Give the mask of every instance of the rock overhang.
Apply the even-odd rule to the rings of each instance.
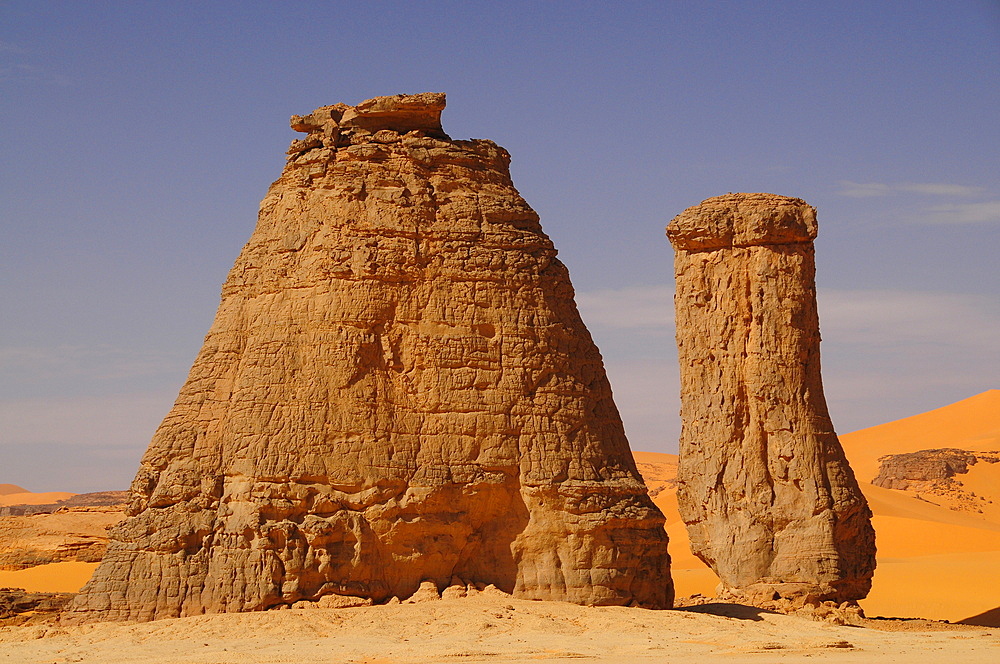
[[[706,199],[698,205],[688,208],[675,217],[667,226],[667,235],[673,245],[687,251],[708,251],[732,247],[806,243],[814,241],[817,234],[816,210],[802,199],[767,193],[731,193]]]

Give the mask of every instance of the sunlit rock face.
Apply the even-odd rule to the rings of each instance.
[[[755,603],[785,598],[797,602],[858,600],[868,594],[875,565],[875,546],[868,505],[848,464],[828,414],[820,374],[819,334],[814,275],[815,210],[800,199],[768,194],[732,194],[712,198],[684,211],[670,222],[666,232],[675,250],[677,341],[681,373],[682,423],[678,470],[678,504],[690,536],[692,550],[719,574],[725,594]]]
[[[673,601],[663,517],[648,497],[633,461],[599,353],[578,314],[569,277],[537,217],[510,182],[508,152],[488,140],[452,141],[442,130],[443,93],[375,98],[353,107],[338,103],[292,119],[292,128],[307,135],[291,144],[287,164],[261,204],[258,224],[223,286],[220,309],[176,403],[156,433],[133,481],[129,516],[113,533],[107,557],[75,602],[68,620],[142,620],[216,612],[261,610],[337,594],[381,601],[412,595],[421,585],[492,584],[521,598],[563,600],[582,604],[669,607]]]

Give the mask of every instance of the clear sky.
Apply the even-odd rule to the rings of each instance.
[[[443,126],[454,138],[487,137],[510,149],[515,185],[541,216],[573,278],[581,310],[603,352],[633,449],[675,452],[678,432],[677,370],[672,338],[672,253],[662,229],[674,215],[706,198],[731,191],[763,191],[802,197],[819,209],[818,276],[826,389],[837,430],[846,432],[941,406],[1000,385],[1000,2],[993,0],[682,2],[52,2],[0,1],[0,478],[36,491],[125,488],[156,426],[169,409],[212,320],[224,276],[254,227],[258,203],[283,166],[291,116],[328,104],[403,92],[442,91],[449,95]]]

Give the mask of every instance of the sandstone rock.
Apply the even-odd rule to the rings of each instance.
[[[405,603],[420,603],[439,600],[441,599],[441,595],[438,590],[436,584],[432,581],[423,581],[420,585],[416,592],[407,599]]]
[[[345,595],[340,595],[333,594],[322,596],[315,604],[317,608],[352,608],[372,605],[372,600],[369,598],[364,598]]]
[[[672,598],[663,517],[648,497],[632,458],[598,351],[578,314],[569,278],[537,216],[512,186],[507,152],[489,140],[450,141],[439,128],[444,95],[380,97],[351,108],[336,104],[292,119],[292,127],[308,133],[261,204],[258,225],[223,286],[219,312],[179,397],[150,444],[133,484],[128,518],[116,529],[106,558],[77,600],[68,619],[140,620],[226,611],[252,611],[340,593],[379,601],[411,596],[425,579],[443,588],[455,575],[469,583],[493,584],[517,597],[594,604],[669,606]]]
[[[54,513],[43,513],[20,516],[0,516],[0,570],[19,570],[41,565],[59,562],[97,562],[102,559],[108,544],[108,529],[125,517],[123,508],[113,507],[88,507],[64,508]]]
[[[73,597],[72,593],[42,593],[28,592],[20,588],[0,588],[0,624],[7,625],[18,625],[34,622],[52,622],[58,614]]]
[[[678,471],[678,503],[695,553],[721,577],[723,594],[757,604],[782,598],[811,603],[860,599],[868,593],[875,564],[875,544],[869,509],[845,457],[829,417],[821,384],[818,321],[815,297],[813,240],[816,235],[815,211],[802,200],[767,194],[731,194],[706,200],[675,217],[666,230],[675,251],[677,341],[681,368],[682,424]]]
[[[991,463],[1000,463],[1000,452],[976,452],[952,448],[922,450],[909,453],[887,455],[880,458],[879,474],[871,481],[873,485],[889,489],[914,492],[923,499],[956,511],[983,513],[983,507],[992,501],[969,490],[957,476],[967,474],[970,467],[980,462]]]
[[[976,464],[978,460],[975,453],[951,448],[923,450],[917,452],[889,455],[880,458],[880,467],[878,475],[871,481],[873,485],[885,488],[901,490],[908,490],[911,486],[936,480],[947,480],[958,474],[966,474],[970,465]]]
[[[67,498],[50,503],[9,503],[0,507],[0,517],[11,516],[25,516],[33,514],[53,513],[65,509],[83,510],[95,508],[99,511],[122,509],[127,501],[127,491],[104,491],[72,495]],[[30,496],[39,494],[25,494]]]
[[[453,578],[452,584],[442,591],[441,596],[442,599],[460,599],[468,596],[469,594],[467,586],[459,580]]]

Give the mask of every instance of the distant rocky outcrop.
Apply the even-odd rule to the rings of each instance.
[[[905,491],[912,491],[922,496],[936,496],[941,498],[940,504],[957,511],[982,512],[982,504],[991,501],[966,489],[957,476],[967,474],[970,468],[979,462],[1000,463],[1000,452],[976,452],[952,448],[942,448],[882,456],[879,460],[880,464],[879,473],[872,481],[873,485],[884,488]]]
[[[128,491],[106,491],[79,494],[74,495],[66,499],[52,503],[42,504],[15,504],[0,507],[0,517],[17,516],[25,516],[36,514],[53,513],[62,509],[99,508],[123,508],[128,501]]]
[[[682,426],[678,470],[678,503],[695,553],[719,574],[724,592],[754,604],[783,597],[794,603],[839,602],[863,598],[869,591],[875,563],[875,546],[869,508],[845,457],[828,414],[820,376],[819,333],[814,280],[815,210],[800,199],[766,194],[732,194],[712,198],[684,211],[670,222],[666,232],[675,250],[677,340],[681,370]]]
[[[0,517],[0,570],[19,570],[41,565],[60,562],[98,562],[103,558],[109,540],[108,529],[124,519],[124,505],[113,506],[63,507],[56,512]]]
[[[970,466],[976,464],[978,460],[975,453],[952,448],[924,450],[908,453],[881,456],[879,474],[872,480],[872,484],[885,488],[901,490],[906,490],[915,484],[949,479],[958,474],[966,474]]]
[[[292,142],[285,170],[263,200],[256,229],[223,286],[219,312],[173,409],[158,429],[136,475],[127,519],[114,530],[107,556],[75,602],[68,620],[143,620],[214,612],[264,610],[337,595],[380,601],[411,596],[425,581],[438,588],[492,584],[521,598],[564,600],[583,604],[669,607],[672,600],[663,516],[650,500],[632,459],[599,353],[578,314],[569,277],[535,215],[510,182],[508,152],[488,140],[451,140],[441,128],[442,93],[373,98],[356,106],[328,105],[290,122],[306,138]]]

